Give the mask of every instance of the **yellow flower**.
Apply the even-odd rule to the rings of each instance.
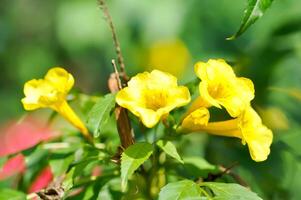
[[[181,124],[181,131],[185,131],[185,129],[189,130],[190,132],[197,131],[200,126],[206,126],[208,123],[210,115],[208,110],[209,109],[200,107],[200,108],[197,109],[188,114],[183,120]]]
[[[128,83],[128,87],[125,88],[119,91],[116,97],[116,101],[120,106],[128,109],[135,115],[139,117],[145,126],[150,128],[156,125],[163,116],[167,115],[172,110],[177,107],[183,106],[189,103],[190,99],[190,94],[188,88],[182,86],[178,86],[176,77],[168,73],[163,72],[158,70],[154,70],[150,73],[146,72],[138,74],[132,78]]]
[[[74,84],[74,80],[73,76],[62,68],[56,67],[49,70],[43,79],[34,79],[29,81],[25,83],[24,87],[24,91],[25,97],[21,100],[25,110],[34,110],[40,108],[44,108],[48,107],[56,111],[69,121],[73,125],[80,130],[87,139],[92,140],[87,129],[83,123],[68,104],[66,101],[66,97],[68,93]]]
[[[199,132],[201,131],[210,133],[216,135],[223,136],[240,138],[243,144],[247,144],[251,155],[252,159],[258,162],[266,160],[270,152],[270,146],[272,142],[273,136],[272,131],[262,124],[261,118],[258,115],[253,109],[250,105],[238,118],[230,120],[225,121],[208,123],[207,125],[195,124],[191,123],[190,126],[183,127],[183,122],[180,130],[187,133],[192,132]]]
[[[219,108],[224,107],[232,117],[236,117],[239,115],[249,106],[250,102],[254,97],[254,87],[252,81],[249,79],[236,76],[231,67],[225,61],[221,59],[217,60],[210,59],[207,63],[202,62],[198,62],[195,66],[195,72],[201,80],[199,87],[200,95],[202,99],[211,105]]]

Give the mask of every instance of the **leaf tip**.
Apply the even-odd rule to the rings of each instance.
[[[227,41],[235,40],[237,37],[236,35],[232,35],[232,36],[226,38]]]

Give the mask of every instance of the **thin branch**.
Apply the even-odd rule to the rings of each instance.
[[[121,75],[124,82],[127,82],[128,78],[125,71],[125,66],[123,56],[122,54],[120,45],[113,22],[112,23],[112,18],[110,14],[106,3],[105,0],[98,0],[98,2],[100,6],[103,11],[105,17],[107,21],[111,31],[114,44],[117,56],[118,63],[120,67]]]
[[[113,58],[111,62],[114,69],[116,80],[118,85],[118,89],[121,90],[122,88],[122,86],[118,70],[114,59]]]

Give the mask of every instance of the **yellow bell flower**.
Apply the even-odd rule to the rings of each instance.
[[[184,106],[190,102],[190,94],[188,89],[184,86],[177,86],[177,78],[172,75],[168,73],[157,70],[153,70],[152,72],[148,72],[140,73],[135,76],[128,82],[128,86],[118,92],[116,97],[116,101],[120,106],[128,109],[135,115],[140,118],[142,122],[146,127],[150,128],[154,126],[159,122],[162,117],[167,115],[172,110],[177,107]]]
[[[254,87],[252,81],[249,79],[241,77],[237,77],[231,67],[224,60],[220,59],[216,60],[210,59],[207,63],[201,62],[196,63],[195,68],[195,72],[201,80],[199,85],[200,97],[205,101],[211,105],[220,108],[223,106],[232,117],[236,117],[239,115],[249,106],[250,102],[254,97]]]
[[[82,132],[83,136],[87,138],[91,142],[91,137],[86,127],[80,119],[74,112],[67,102],[66,97],[68,93],[74,84],[74,79],[72,75],[62,68],[56,67],[49,70],[43,79],[34,79],[29,81],[25,83],[24,87],[24,91],[25,97],[21,101],[25,110],[34,110],[40,108],[44,108],[48,107],[56,111]]]
[[[194,123],[190,123],[190,126],[182,123],[179,130],[185,133],[194,132],[207,132],[216,135],[223,136],[240,138],[243,144],[247,144],[250,152],[251,157],[253,160],[258,162],[266,160],[270,152],[270,146],[272,142],[273,136],[272,131],[262,124],[261,118],[259,116],[250,105],[238,118],[230,120],[218,122],[212,122],[205,125],[198,124]]]

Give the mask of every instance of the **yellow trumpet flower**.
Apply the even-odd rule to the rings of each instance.
[[[190,102],[190,94],[188,88],[183,86],[178,86],[177,82],[177,78],[170,74],[157,70],[153,70],[152,72],[148,72],[140,73],[135,76],[128,82],[128,86],[118,92],[116,97],[116,101],[120,106],[128,109],[135,115],[140,118],[142,122],[146,127],[150,128],[154,126],[159,122],[162,117],[167,115],[172,110],[177,107],[184,106]]]
[[[25,83],[24,87],[24,91],[25,97],[21,101],[25,110],[34,110],[40,108],[44,108],[48,107],[56,111],[60,114],[72,124],[81,131],[84,137],[91,141],[91,137],[85,125],[75,113],[66,101],[66,97],[68,93],[74,84],[74,79],[72,75],[62,68],[56,67],[49,70],[43,79],[34,79],[29,81]]]
[[[249,106],[238,118],[230,120],[225,121],[208,123],[207,125],[203,125],[194,123],[190,123],[190,126],[184,124],[185,118],[179,130],[185,133],[196,132],[205,132],[221,136],[233,137],[240,138],[243,144],[247,144],[250,152],[251,157],[253,160],[258,162],[266,160],[270,152],[270,146],[272,142],[273,138],[272,131],[262,124],[261,118],[259,116],[252,107]]]
[[[207,63],[201,62],[196,63],[195,68],[195,72],[201,80],[199,86],[200,96],[204,101],[213,106],[220,108],[223,106],[232,117],[236,117],[239,115],[249,106],[250,102],[254,97],[254,87],[252,81],[249,79],[241,77],[237,77],[231,67],[224,60],[220,59],[216,60],[210,59]]]

